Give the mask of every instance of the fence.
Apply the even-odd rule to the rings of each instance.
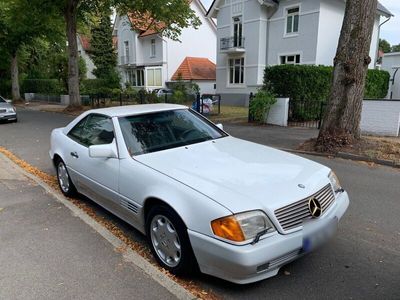
[[[103,107],[120,105],[118,106],[137,104],[165,103],[178,104],[182,104],[190,106],[197,111],[205,115],[211,115],[220,114],[221,110],[221,95],[204,94],[200,96],[200,94],[194,95],[188,95],[184,98],[180,99],[176,99],[173,94],[167,93],[159,96],[154,93],[147,93],[127,94],[122,93],[118,94],[114,94],[110,95],[106,94],[95,94],[87,96],[87,99],[81,101],[83,105],[89,105],[93,108],[98,108]]]
[[[29,93],[29,96],[25,96],[25,100],[33,102],[43,102],[55,104],[61,104],[61,95],[49,95],[33,93]],[[26,93],[25,95],[27,95]]]
[[[288,122],[289,126],[303,127],[314,128],[320,128],[321,126],[323,114],[326,106],[325,102],[298,100],[290,99],[289,103]]]

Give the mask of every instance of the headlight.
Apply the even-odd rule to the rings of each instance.
[[[15,113],[15,109],[13,108],[7,108],[6,111],[8,113]]]
[[[213,231],[216,236],[229,240],[236,242],[242,242],[254,239],[261,233],[266,234],[266,233],[275,231],[273,226],[266,215],[266,214],[261,211],[250,211],[246,212],[237,214],[217,219],[211,222],[211,226]]]
[[[342,188],[338,178],[334,172],[332,171],[331,171],[328,176],[334,191],[337,193],[343,190],[342,189]]]

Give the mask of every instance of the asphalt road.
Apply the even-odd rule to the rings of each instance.
[[[258,283],[244,286],[238,286],[207,276],[196,276],[195,280],[225,298],[258,299],[272,298],[285,299],[303,298],[312,299],[400,299],[400,170],[381,166],[370,167],[366,164],[337,159],[329,159],[318,157],[306,157],[327,165],[337,173],[343,185],[350,194],[351,202],[349,209],[341,222],[337,236],[326,246],[282,268],[278,276]],[[18,124],[0,124],[0,146],[4,146],[30,163],[48,172],[54,172],[48,158],[49,134],[52,128],[63,126],[72,118],[60,114],[29,111],[20,111]],[[283,147],[292,145],[310,136],[315,136],[315,131],[304,129],[284,129],[268,127],[235,126],[224,126],[228,132],[235,136],[273,146]],[[131,232],[133,238],[144,239],[122,222],[118,222],[120,226]],[[115,220],[113,217],[99,208],[97,212]]]

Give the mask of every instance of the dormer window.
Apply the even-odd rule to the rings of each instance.
[[[295,7],[293,8],[288,8],[286,11],[286,33],[287,35],[294,34],[298,33],[299,29],[299,7]]]

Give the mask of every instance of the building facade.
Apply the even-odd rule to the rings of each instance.
[[[390,79],[389,85],[388,94],[386,98],[400,100],[400,52],[394,52],[390,53],[385,53],[382,59],[381,69],[389,72],[391,80]]]
[[[126,15],[117,15],[115,21],[113,34],[116,38],[116,43],[118,55],[118,69],[121,76],[122,86],[130,85],[136,88],[143,88],[149,90],[165,87],[186,57],[197,57],[206,58],[215,63],[216,59],[216,37],[217,31],[214,21],[206,17],[206,11],[200,0],[195,0],[190,3],[191,7],[200,19],[202,24],[198,29],[190,28],[183,29],[178,42],[162,36],[162,26],[157,30],[147,30],[146,21],[138,20],[138,16]]]
[[[336,51],[345,9],[345,1],[339,0],[215,0],[208,11],[208,17],[217,19],[217,79],[216,92],[221,94],[223,102],[238,105],[247,105],[250,92],[254,93],[262,86],[265,66],[282,64],[332,65]],[[377,56],[380,20],[381,16],[390,17],[390,12],[379,3],[374,25],[370,54],[372,61],[369,67],[373,69]]]

